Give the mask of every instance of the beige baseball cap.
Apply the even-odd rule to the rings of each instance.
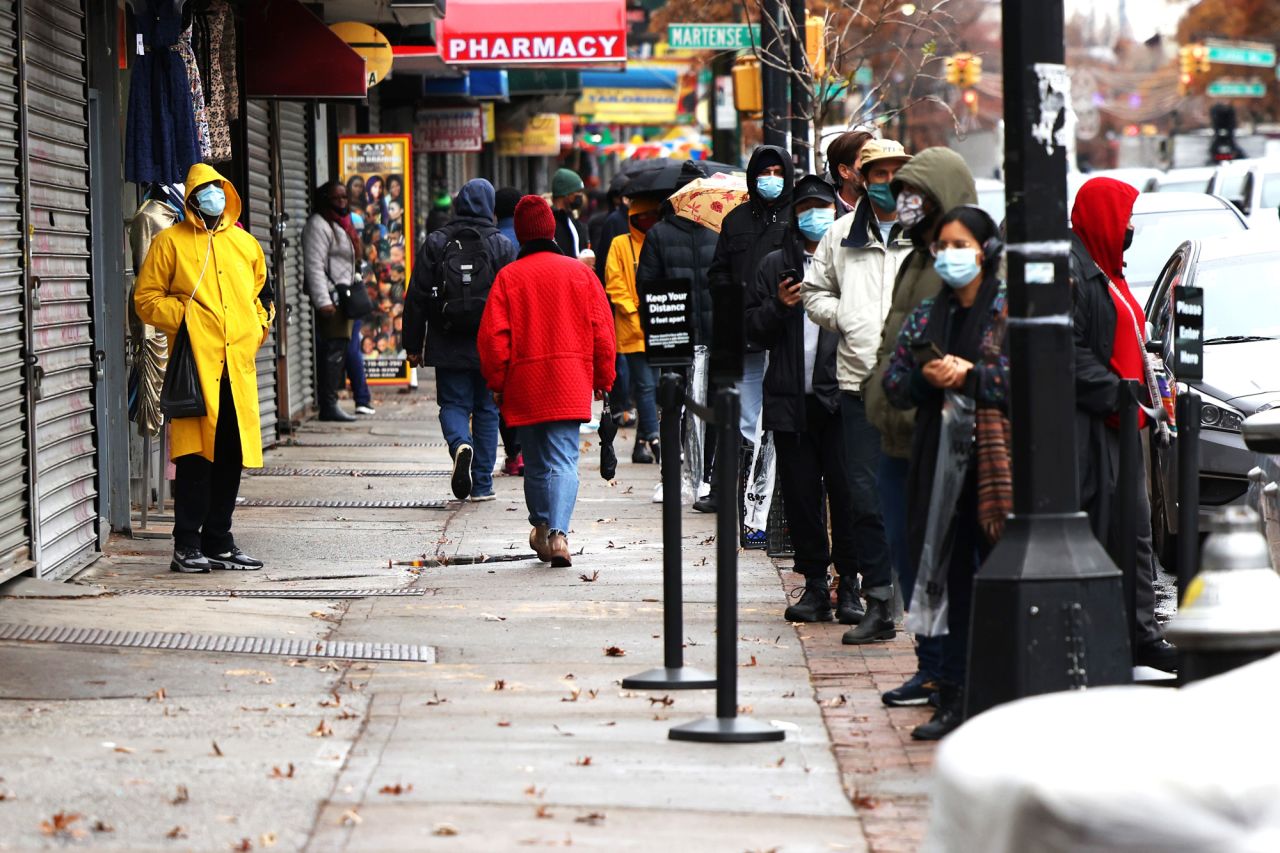
[[[871,139],[863,147],[861,153],[861,169],[865,173],[871,165],[880,161],[895,160],[905,163],[911,159],[911,155],[907,154],[903,145],[899,141],[888,139]]]

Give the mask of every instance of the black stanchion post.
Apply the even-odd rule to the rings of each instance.
[[[1130,649],[1136,648],[1137,632],[1136,605],[1136,573],[1137,503],[1139,482],[1140,446],[1138,428],[1137,381],[1126,381],[1127,391],[1122,397],[1118,423],[1119,459],[1115,500],[1117,520],[1114,537],[1111,543],[1111,555],[1122,575],[1130,636]]]
[[[668,736],[674,740],[727,743],[778,741],[785,739],[784,730],[737,714],[737,560],[740,492],[738,487],[739,457],[737,453],[721,451],[717,455],[715,475],[720,499],[717,514],[716,538],[717,560],[717,652],[716,716],[673,727]],[[737,388],[725,388],[718,391],[715,406],[715,420],[719,429],[718,448],[733,447],[739,436],[740,399]]]
[[[681,458],[681,418],[684,389],[684,379],[676,373],[663,373],[659,385],[661,460],[663,497],[662,512],[663,519],[664,665],[622,680],[622,688],[647,690],[700,689],[714,688],[717,683],[716,677],[696,669],[684,666],[683,658],[682,589]]]
[[[1178,594],[1180,603],[1190,582],[1198,571],[1200,550],[1199,523],[1200,492],[1199,487],[1199,458],[1202,402],[1195,392],[1188,389],[1178,396],[1176,413],[1178,425],[1177,450],[1178,482],[1178,519],[1177,564]]]

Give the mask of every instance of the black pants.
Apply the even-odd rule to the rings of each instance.
[[[204,554],[219,554],[228,552],[234,545],[231,528],[242,471],[242,453],[237,416],[228,375],[224,372],[220,385],[220,398],[213,463],[198,454],[183,455],[175,460],[176,476],[174,487],[174,534],[175,548],[199,548]]]
[[[338,399],[339,393],[346,388],[346,361],[349,338],[321,338],[319,341],[320,375],[319,379],[320,403],[319,407],[321,415],[328,415],[339,409]]]
[[[777,472],[794,549],[796,570],[807,577],[825,573],[828,565],[834,561],[838,573],[856,582],[857,568],[855,561],[856,539],[854,532],[850,491],[845,469],[844,434],[840,410],[829,412],[813,394],[806,397],[806,432],[774,431],[773,438],[777,454]],[[824,490],[831,521],[830,545],[823,510]]]
[[[942,651],[941,678],[955,684],[965,684],[974,581],[977,572],[993,549],[978,523],[978,498],[976,460],[970,465],[963,489],[958,499],[951,537],[947,578],[948,614],[948,634],[940,638]]]

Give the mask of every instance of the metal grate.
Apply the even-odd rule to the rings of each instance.
[[[235,636],[226,636],[163,632],[107,630],[103,629],[9,624],[4,622],[0,627],[0,640],[11,641],[190,651],[383,661],[409,661],[435,664],[437,651],[431,646],[384,643],[351,642]]]
[[[106,587],[107,592],[114,595],[136,595],[190,597],[268,598],[277,599],[340,598],[422,596],[426,595],[427,589],[403,588],[373,589],[354,588],[330,589],[164,589]]]
[[[411,471],[377,470],[350,468],[327,468],[323,467],[299,468],[284,466],[269,466],[259,469],[247,469],[252,476],[276,477],[296,476],[301,477],[377,477],[434,478],[450,476],[451,472],[447,470],[419,470]]]
[[[237,500],[237,507],[266,508],[298,508],[391,509],[448,509],[448,501],[399,501],[395,500],[377,501],[310,499],[287,500],[278,499],[241,498]]]

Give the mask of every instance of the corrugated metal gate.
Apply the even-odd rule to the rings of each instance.
[[[28,248],[29,332],[28,431],[36,437],[30,457],[34,470],[35,555],[40,576],[62,578],[77,570],[96,548],[98,536],[96,451],[93,395],[97,369],[92,324],[90,257],[88,128],[85,28],[82,0],[45,0],[26,4],[19,32],[23,40],[24,116],[27,141],[25,177]]]
[[[261,245],[264,252],[269,281],[276,294],[278,310],[285,310],[280,298],[280,283],[275,280],[272,237],[273,196],[271,178],[270,111],[269,102],[251,100],[246,102],[248,184],[249,230]],[[262,442],[264,448],[274,445],[277,439],[277,388],[276,325],[272,324],[267,339],[258,352],[256,361]]]
[[[278,133],[281,197],[277,212],[283,214],[281,310],[287,310],[287,363],[289,419],[299,418],[315,405],[315,371],[314,314],[305,290],[302,245],[302,233],[308,214],[309,188],[309,165],[312,159],[308,138],[306,106],[299,102],[280,101],[278,105]]]
[[[25,393],[23,379],[23,353],[25,346],[23,255],[21,242],[23,207],[20,199],[19,98],[17,19],[14,0],[0,0],[0,573],[28,557],[27,509],[28,503]]]

